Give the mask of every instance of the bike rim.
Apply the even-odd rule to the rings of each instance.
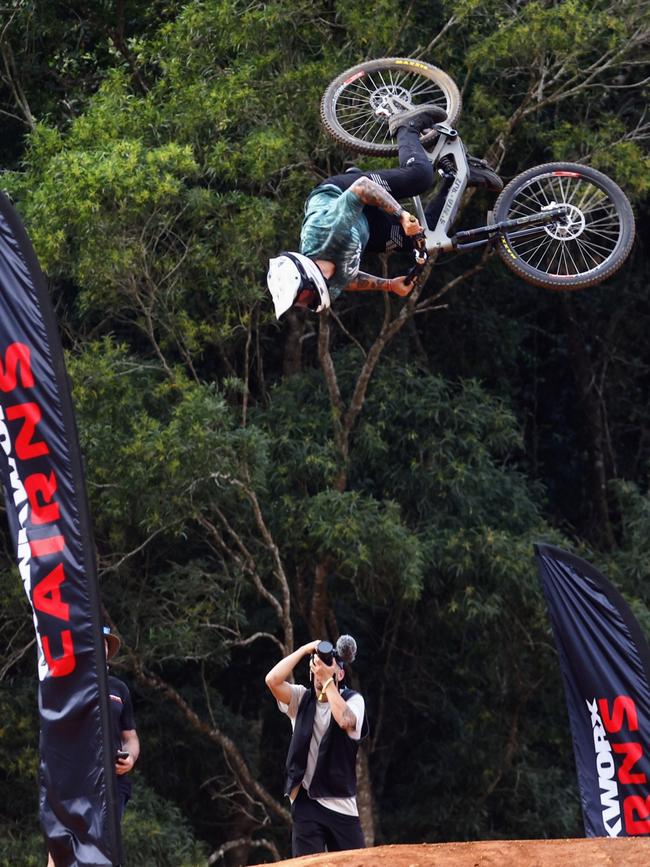
[[[616,205],[606,191],[593,180],[577,172],[557,171],[533,178],[514,195],[508,210],[509,218],[527,217],[558,205],[564,205],[568,208],[567,223],[553,223],[533,235],[520,238],[508,236],[508,244],[520,260],[534,270],[566,280],[600,270],[611,258],[621,238],[622,226]]]
[[[341,128],[349,135],[370,144],[385,145],[394,145],[394,141],[389,132],[388,117],[378,116],[375,111],[393,103],[405,110],[426,103],[432,103],[448,111],[448,101],[444,91],[436,82],[421,75],[401,69],[383,69],[370,71],[360,70],[342,83],[334,95],[332,102],[336,119]]]

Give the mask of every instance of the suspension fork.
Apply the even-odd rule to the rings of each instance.
[[[569,213],[569,208],[563,205],[558,205],[554,207],[547,207],[543,212],[524,217],[488,223],[488,225],[458,232],[451,238],[454,249],[460,251],[483,246],[495,240],[506,233],[511,238],[523,237],[531,235],[539,234],[539,229],[551,224],[563,221]]]

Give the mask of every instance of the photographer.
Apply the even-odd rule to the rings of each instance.
[[[357,651],[356,643],[351,636],[340,636],[335,648],[327,641],[312,641],[290,654],[275,665],[266,676],[265,681],[278,703],[280,710],[288,715],[292,725],[293,733],[287,757],[285,793],[290,797],[293,823],[292,842],[292,856],[361,848],[365,846],[356,801],[356,758],[359,742],[368,732],[364,700],[361,695],[342,686],[346,665],[353,661]],[[288,683],[295,667],[305,656],[310,656],[310,687]]]

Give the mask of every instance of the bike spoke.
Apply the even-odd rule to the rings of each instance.
[[[529,195],[526,195],[524,200],[513,203],[510,209],[510,214],[514,214],[518,216],[525,216],[533,213],[537,213],[541,210],[539,201],[535,198]]]
[[[556,258],[562,259],[562,247],[556,244],[551,243],[549,238],[547,240],[547,244],[545,245],[544,256],[532,265],[539,269],[542,261],[546,261],[546,265],[544,270],[553,272],[554,264]]]
[[[527,216],[531,214],[535,214],[541,212],[541,204],[539,198],[527,191],[523,191],[520,198],[512,203],[509,213],[518,216]]]
[[[358,113],[354,115],[347,115],[343,118],[339,117],[339,121],[343,127],[350,131],[356,131],[378,122],[375,117],[366,113]]]
[[[575,273],[581,273],[599,265],[602,260],[595,260],[587,255],[587,252],[579,242],[570,242],[572,243],[567,245],[567,250],[571,255],[572,261],[574,261],[572,253],[575,253],[576,259],[581,259],[584,264],[584,267],[575,266]]]
[[[580,201],[576,202],[577,207],[585,214],[593,210],[596,210],[603,207],[607,207],[608,200],[604,193],[598,189],[592,190],[591,191],[588,186],[583,191],[583,195]]]
[[[532,267],[538,267],[548,251],[548,238],[541,240],[537,247],[533,250],[529,252],[527,260]]]
[[[374,127],[378,128],[377,129],[373,136],[373,140],[376,140],[379,135],[382,131],[381,127],[373,117],[369,117],[366,121],[357,128],[356,133],[359,138],[365,138],[370,136]]]
[[[586,224],[584,235],[596,240],[600,240],[604,243],[615,244],[620,234],[620,228],[616,227],[610,228],[608,223],[606,226],[595,226],[591,223]]]
[[[563,183],[565,179],[563,178],[554,177],[549,184],[549,188],[551,195],[551,200],[566,203],[568,198],[568,194]],[[559,188],[559,194],[557,193]],[[540,186],[541,188],[541,181]]]
[[[595,255],[599,255],[602,261],[610,255],[615,245],[608,244],[607,247],[597,243],[588,237],[584,235],[576,239],[576,243],[582,244],[587,249],[591,250]]]
[[[598,267],[608,256],[596,255],[582,239],[576,239],[575,243],[580,251],[589,271],[591,268]]]
[[[344,90],[341,91],[341,94],[348,96],[358,91],[365,94],[370,94],[376,89],[369,80],[368,77],[359,77],[345,86]]]
[[[365,112],[355,112],[355,114],[346,114],[344,118],[339,118],[339,121],[342,122],[345,127],[349,129],[360,129],[370,123],[377,123],[377,119]]]
[[[363,130],[370,129],[377,123],[377,119],[373,115],[366,113],[361,113],[351,118],[346,127],[348,130],[354,130],[356,134]]]
[[[370,140],[370,136],[364,136],[368,139],[374,143],[380,138],[385,141],[386,137],[385,129],[381,125],[377,125],[377,130],[374,136]]]
[[[620,231],[620,221],[615,213],[607,211],[601,217],[596,217],[590,216],[587,222],[588,227],[591,228],[595,226],[599,226],[599,230]]]
[[[552,195],[552,184],[551,187],[551,195],[550,198],[547,189],[539,180],[537,183],[538,193],[537,197],[538,201],[542,202],[546,207],[556,200],[556,197]]]
[[[394,144],[386,119],[377,117],[375,111],[385,100],[389,101],[393,100],[395,105],[404,108],[426,103],[433,103],[447,109],[447,98],[444,92],[436,82],[408,69],[396,68],[375,70],[352,80],[339,91],[334,109],[337,121],[346,132],[357,139],[379,144]]]
[[[572,276],[588,272],[601,265],[614,253],[621,233],[621,227],[616,208],[605,192],[593,183],[582,177],[576,178],[564,175],[550,174],[546,177],[539,177],[519,191],[509,207],[508,218],[513,219],[534,215],[554,204],[565,205],[571,209],[572,219],[567,223],[554,223],[544,229],[545,235],[541,237],[537,235],[520,238],[509,238],[510,246],[530,267],[545,273],[566,276]],[[563,227],[567,237],[562,237]]]
[[[541,239],[537,238],[529,238],[515,242],[511,241],[511,245],[521,258],[532,267],[550,273],[579,274],[585,269],[580,268],[576,259],[581,259],[584,263],[586,270],[590,270],[602,264],[611,254],[613,249],[613,245],[603,246],[583,236],[565,241],[548,237]],[[558,267],[553,267],[557,261]],[[565,267],[560,267],[563,262]]]
[[[384,89],[389,90],[389,89],[381,71],[379,71],[379,79],[381,83],[381,85]]]
[[[337,114],[339,118],[343,115],[348,118],[365,117],[369,116],[369,111],[368,104],[351,103],[337,107]]]
[[[537,238],[537,236],[534,240],[530,238],[529,242],[532,246],[526,248],[521,244],[511,244],[514,250],[518,252],[521,257],[526,261],[530,262],[531,258],[535,256],[540,250],[544,249],[548,244],[548,237]]]
[[[599,246],[603,249],[611,250],[615,247],[619,237],[618,233],[605,233],[601,231],[594,231],[588,226],[586,230],[581,236],[593,244]]]
[[[578,274],[581,270],[574,259],[572,249],[569,244],[565,244],[562,249],[562,259],[566,264],[563,272],[565,275],[572,274]],[[570,259],[572,265],[571,269],[566,261]]]
[[[420,82],[416,82],[413,86],[408,88],[412,96],[415,95],[422,96],[428,94],[434,94],[436,99],[446,101],[443,94],[438,87],[426,80],[421,80]],[[428,97],[422,101],[429,101]]]

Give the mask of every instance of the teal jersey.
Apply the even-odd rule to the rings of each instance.
[[[364,205],[356,195],[349,189],[344,192],[338,187],[332,184],[326,184],[315,189],[305,201],[305,217],[301,229],[300,252],[311,258],[318,258],[333,262],[337,268],[328,282],[329,291],[332,300],[336,298],[349,282],[355,278],[359,270],[361,255],[369,240],[369,224],[363,212]]]

